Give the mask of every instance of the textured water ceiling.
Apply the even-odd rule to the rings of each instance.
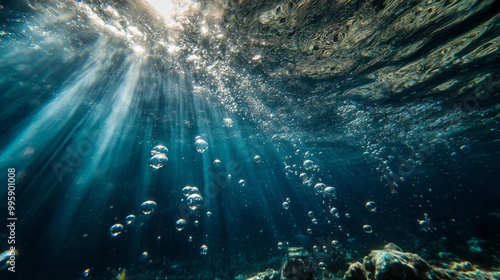
[[[494,31],[498,29],[499,15],[494,11],[499,7],[495,1],[241,1],[236,4],[234,0],[224,6],[224,18],[231,33],[238,34],[238,43],[249,50],[242,55],[242,60],[271,77],[301,77],[319,79],[365,74],[372,81],[350,90],[346,94],[363,95],[375,98],[384,92],[399,93],[437,79],[443,82],[440,86],[428,90],[438,93],[451,87],[458,88],[470,83],[476,84],[486,77],[481,75],[489,71],[477,69],[477,64],[487,64],[499,59],[500,37]],[[450,72],[466,70],[478,71],[479,80],[462,80],[446,76]]]

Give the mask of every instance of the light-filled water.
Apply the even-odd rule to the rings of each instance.
[[[0,167],[3,175],[0,187],[0,279],[247,279],[268,268],[279,271],[288,248],[301,247],[314,254],[315,279],[341,279],[350,264],[391,242],[437,266],[465,259],[485,271],[500,271],[500,28],[498,1],[328,1],[310,0],[222,1],[195,0],[51,1],[0,1]]]

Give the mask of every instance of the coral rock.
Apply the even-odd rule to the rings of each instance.
[[[300,280],[313,280],[315,271],[313,259],[309,253],[304,249],[300,247],[292,247],[287,249],[288,251],[283,263],[281,273],[281,279]]]
[[[431,270],[430,265],[418,255],[404,252],[397,246],[395,244],[389,243],[381,250],[373,250],[368,256],[364,257],[363,264],[358,262],[350,265],[349,269],[345,274],[344,279],[349,280],[357,280],[374,279],[379,280],[402,279],[412,279],[417,280],[424,279],[428,279],[427,272]]]
[[[366,280],[367,278],[366,270],[365,269],[363,265],[359,262],[355,262],[350,265],[346,273],[345,274],[344,279],[349,280]]]

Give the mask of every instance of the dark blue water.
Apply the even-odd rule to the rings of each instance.
[[[492,270],[499,265],[500,220],[498,162],[500,158],[498,18],[496,2],[470,2],[465,11],[432,6],[443,11],[440,16],[428,17],[426,26],[410,21],[406,37],[391,33],[398,28],[376,31],[370,42],[382,42],[389,37],[394,43],[388,48],[363,47],[366,39],[349,46],[350,33],[364,36],[365,29],[345,31],[338,41],[347,42],[336,51],[346,54],[342,59],[300,51],[302,41],[296,41],[298,51],[287,44],[291,33],[268,36],[275,26],[251,34],[251,25],[229,20],[231,13],[255,16],[277,3],[266,3],[236,7],[200,2],[175,18],[178,24],[166,23],[151,7],[139,2],[42,1],[0,3],[1,170],[3,175],[0,200],[2,224],[9,224],[15,217],[15,230],[0,229],[0,253],[15,245],[15,273],[2,258],[1,279],[115,279],[125,268],[128,279],[233,279],[240,274],[248,276],[268,268],[279,269],[287,247],[299,246],[318,253],[315,262],[324,262],[329,272],[339,275],[353,262],[390,242],[433,263],[448,262],[438,254],[442,251]],[[345,13],[375,18],[389,26],[418,7],[376,4],[372,10],[359,3],[360,7],[345,4]],[[158,144],[168,147],[168,161],[161,169],[150,168],[151,149]],[[196,185],[204,201],[192,210],[181,189]],[[328,24],[332,7],[328,7],[319,21],[305,19],[304,34]],[[150,215],[141,212],[141,203],[153,200],[158,206]],[[198,135],[209,144],[202,154],[195,149]],[[125,228],[116,236],[110,236],[110,226],[121,223]],[[15,176],[15,191],[9,194],[8,175]],[[180,231],[175,228],[177,220],[184,219],[188,226]],[[125,224],[126,215],[137,216],[132,225]],[[15,203],[9,213],[7,200],[14,195]],[[474,251],[470,245],[477,241],[482,251]],[[320,67],[333,61],[336,66],[325,70]],[[376,210],[370,211],[365,204],[375,202]],[[357,48],[378,53],[361,55]],[[333,195],[325,191],[326,185],[334,188]],[[331,245],[332,239],[340,243],[339,249]],[[202,246],[209,248],[205,254],[199,253]],[[254,45],[250,40],[268,41]]]

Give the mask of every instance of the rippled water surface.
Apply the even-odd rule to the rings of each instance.
[[[23,1],[0,2],[0,147],[2,178],[0,203],[2,224],[15,220],[15,230],[0,226],[0,274],[2,279],[116,279],[125,275],[129,279],[233,279],[239,275],[250,276],[268,268],[279,269],[287,247],[303,247],[310,252],[323,251],[321,269],[340,278],[351,262],[356,261],[390,241],[435,263],[465,259],[486,269],[500,270],[500,184],[498,180],[500,152],[500,20],[497,1],[318,1],[228,1],[182,0],[160,1]],[[15,191],[9,192],[9,174],[15,174]],[[7,254],[15,251],[15,264],[7,263]],[[15,274],[7,268],[15,266]]]

